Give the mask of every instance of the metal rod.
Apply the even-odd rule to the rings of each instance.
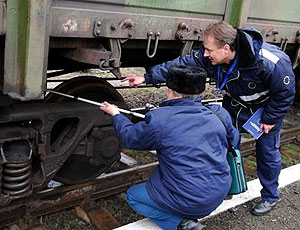
[[[99,103],[94,101],[71,95],[59,92],[52,90],[47,89],[46,91],[62,96],[70,98],[87,103],[95,105],[100,107],[104,107],[104,105],[103,103]],[[145,119],[145,115],[140,113],[129,111],[131,110],[126,110],[121,108],[117,108],[119,112],[126,113],[124,114],[128,114],[141,118]]]

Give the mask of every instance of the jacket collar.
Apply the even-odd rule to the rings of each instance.
[[[257,65],[259,61],[259,51],[261,50],[263,42],[263,38],[261,34],[256,30],[252,28],[245,28],[243,29],[237,29],[237,49],[238,61],[237,66],[240,68],[247,68],[257,66]]]
[[[201,98],[199,95],[198,97],[194,99],[192,98],[187,97],[176,99],[167,100],[160,103],[160,107],[171,106],[191,106],[198,105],[196,106],[202,105]]]

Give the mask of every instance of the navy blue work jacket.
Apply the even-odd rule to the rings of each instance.
[[[172,213],[183,217],[194,218],[204,217],[214,210],[225,198],[229,190],[231,183],[230,169],[226,159],[228,145],[226,137],[227,133],[230,141],[235,147],[238,147],[239,141],[239,132],[233,126],[230,116],[226,110],[217,105],[211,106],[224,120],[226,125],[226,129],[217,116],[210,111],[209,109],[202,105],[200,97],[196,99],[187,98],[168,100],[163,102],[159,108],[147,113],[144,121],[134,124],[126,117],[120,114],[113,117],[113,123],[117,133],[125,147],[137,150],[157,150],[157,154],[159,165],[155,170],[145,185],[150,196],[158,205]]]
[[[293,102],[295,93],[295,78],[289,57],[276,46],[264,42],[261,34],[252,27],[247,29],[237,29],[237,63],[223,89],[224,96],[223,107],[227,109],[235,122],[236,127],[240,128],[258,108],[264,107],[264,112],[262,116],[262,123],[267,124],[276,124],[285,116]],[[170,66],[175,65],[199,66],[205,68],[212,80],[217,80],[218,67],[212,65],[209,59],[204,56],[204,47],[199,50],[193,50],[190,55],[181,56],[171,61],[152,67],[150,71],[145,74],[146,82],[156,84],[166,81],[167,73]],[[221,65],[220,84],[223,80],[230,66],[225,65]]]

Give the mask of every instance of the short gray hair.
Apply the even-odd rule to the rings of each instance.
[[[185,94],[179,93],[174,90],[173,89],[173,93],[175,97],[178,96],[182,96],[184,98],[190,98],[194,99],[201,95],[202,94]]]
[[[221,47],[227,44],[229,45],[232,51],[236,50],[236,44],[237,30],[232,26],[224,21],[218,21],[220,22],[213,23],[207,26],[207,27],[204,32],[204,37],[210,36],[214,38],[218,47]]]

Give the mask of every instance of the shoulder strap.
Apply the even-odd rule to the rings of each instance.
[[[227,133],[227,131],[226,126],[224,121],[222,117],[214,110],[208,107],[208,106],[204,106],[207,108],[214,114],[217,116],[224,126]],[[237,156],[235,149],[232,145],[228,138],[228,136],[226,132],[226,136],[229,147],[229,149],[232,153],[234,157],[238,157]]]

